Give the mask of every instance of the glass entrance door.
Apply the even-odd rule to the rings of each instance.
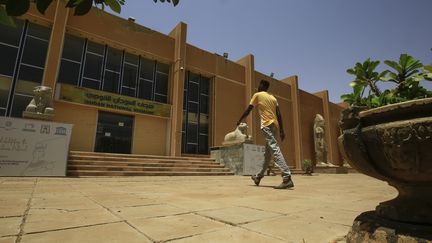
[[[132,138],[133,126],[133,117],[129,116],[106,112],[99,112],[98,117],[98,121],[96,137],[95,152],[116,153],[122,153],[126,154],[131,153]]]

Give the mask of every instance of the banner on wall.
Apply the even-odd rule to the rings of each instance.
[[[170,117],[171,105],[151,101],[139,99],[97,90],[85,88],[64,84],[57,84],[56,99],[76,103],[99,107],[132,112],[152,115],[164,117]]]
[[[72,126],[71,124],[55,123],[54,122],[5,117],[0,117],[0,176],[66,176],[67,162]]]

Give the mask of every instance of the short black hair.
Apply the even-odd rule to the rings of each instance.
[[[266,80],[261,80],[258,88],[259,91],[267,91],[270,85],[270,83]]]

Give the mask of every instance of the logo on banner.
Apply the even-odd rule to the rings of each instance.
[[[31,132],[36,132],[35,125],[31,123],[26,123],[23,129],[22,130],[22,131]]]
[[[14,129],[16,128],[12,127],[13,123],[10,121],[6,121],[4,126],[1,126],[0,128],[2,128],[7,131],[9,131]]]
[[[67,130],[65,127],[56,127],[55,135],[59,135],[66,136]]]
[[[50,125],[41,125],[40,133],[43,134],[50,134]]]

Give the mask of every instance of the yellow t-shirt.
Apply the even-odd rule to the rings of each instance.
[[[264,91],[262,91],[254,94],[252,98],[251,97],[250,105],[254,105],[253,106],[258,108],[259,113],[261,122],[261,128],[266,127],[274,123],[276,127],[280,127],[279,126],[276,113],[276,108],[278,105],[276,98],[272,95]]]

